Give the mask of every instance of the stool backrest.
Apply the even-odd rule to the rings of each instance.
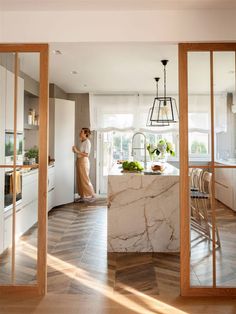
[[[212,194],[212,173],[208,172],[209,171],[204,171],[202,175],[201,182],[201,186],[202,192],[209,194],[210,197]]]
[[[200,192],[201,188],[201,179],[203,171],[203,170],[199,168],[196,168],[192,170],[191,175],[191,183],[192,187],[198,189]]]

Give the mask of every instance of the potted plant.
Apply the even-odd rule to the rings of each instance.
[[[173,149],[173,144],[165,139],[160,139],[156,145],[151,145],[150,143],[147,147],[148,152],[150,157],[150,160],[153,161],[155,157],[156,155],[158,159],[160,161],[161,161],[165,162],[167,158],[168,155],[175,156],[174,147]]]
[[[29,161],[30,164],[38,163],[38,153],[39,155],[38,148],[35,146],[31,148],[25,153],[25,156]]]

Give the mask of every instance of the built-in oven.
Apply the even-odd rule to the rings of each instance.
[[[13,171],[6,171],[5,174],[5,178],[4,197],[4,206],[5,208],[13,204],[13,191],[14,179],[14,175]],[[18,169],[16,172],[15,186],[16,196],[16,202],[20,201],[22,197],[22,175],[20,171]]]
[[[7,165],[11,165],[13,164],[14,148],[14,132],[12,131],[6,131],[5,134],[5,164]],[[19,132],[16,135],[16,163],[18,164],[22,164],[23,162],[23,133]]]

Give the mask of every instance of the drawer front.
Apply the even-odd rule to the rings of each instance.
[[[233,192],[232,187],[225,185],[217,183],[215,185],[215,191],[216,199],[218,200],[230,208],[233,209]]]
[[[48,176],[48,191],[49,191],[53,188],[55,187],[55,174],[54,167],[50,168],[49,167]]]
[[[55,201],[55,190],[53,189],[49,191],[48,194],[48,211],[52,209],[54,207]]]
[[[29,176],[25,178],[23,178],[22,187],[22,205],[24,206],[38,199],[38,176],[34,176]]]
[[[215,169],[215,178],[216,182],[223,183],[221,184],[228,185],[232,185],[233,181],[233,169],[221,169],[217,168],[219,169]]]

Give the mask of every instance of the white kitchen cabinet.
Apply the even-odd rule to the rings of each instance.
[[[218,200],[230,208],[236,211],[236,192],[235,188],[236,178],[235,179],[236,173],[236,169],[228,168],[216,168],[215,171],[215,189],[216,199]]]
[[[72,147],[74,144],[75,122],[75,103],[76,102],[62,99],[56,99],[52,98],[54,99],[50,99],[49,108],[49,154],[51,158],[55,159],[55,206],[73,202],[74,198],[74,155],[72,152]]]
[[[49,167],[48,172],[48,211],[50,211],[55,205],[55,167]]]
[[[12,209],[10,209],[10,210],[4,213],[4,243],[3,248],[4,250],[8,248],[8,247],[12,245]],[[18,237],[28,229],[24,225],[20,225],[23,220],[25,225],[27,222],[25,219],[25,217],[22,217],[22,205],[21,203],[16,206],[16,238]]]
[[[5,82],[6,86],[5,103],[5,111],[6,109],[5,116],[5,129],[9,131],[13,131],[14,129],[14,83],[15,77],[14,73],[11,72],[5,69]],[[22,78],[18,77],[18,84],[17,105],[17,132],[23,132],[23,118],[24,112],[23,114],[24,108],[24,81]]]
[[[22,174],[22,201],[16,207],[16,238],[20,237],[23,234],[30,228],[38,221],[38,169]],[[3,221],[2,236],[3,238],[0,244],[0,253],[11,245],[12,241],[12,209],[10,209],[6,212],[2,211],[3,215]],[[48,211],[55,206],[55,170],[53,166],[50,166],[48,170]]]
[[[22,206],[24,207],[38,199],[38,171],[36,168],[35,170],[31,170],[30,172],[23,174],[22,179]]]

